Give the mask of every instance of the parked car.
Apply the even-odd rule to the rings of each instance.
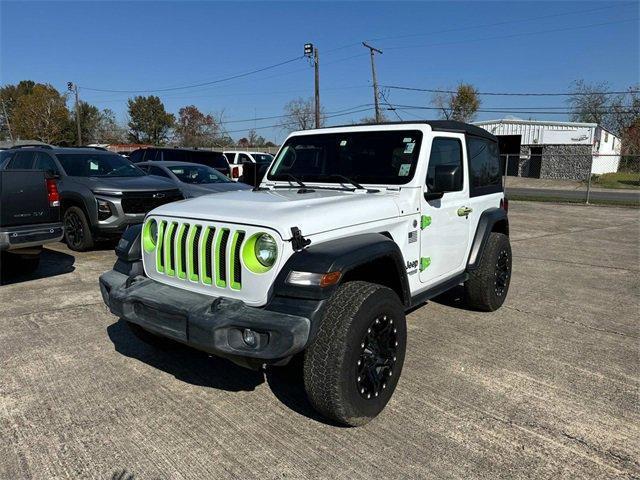
[[[213,193],[250,189],[251,187],[242,183],[234,182],[224,175],[216,170],[205,165],[183,162],[152,161],[154,162],[143,162],[135,164],[140,168],[149,174],[165,178],[171,180],[181,191],[185,198],[190,198]]]
[[[169,338],[256,369],[266,364],[280,366],[302,352],[304,386],[311,404],[324,416],[346,425],[363,425],[381,412],[393,394],[402,371],[407,342],[406,312],[446,291],[463,285],[470,308],[493,312],[504,303],[510,285],[512,256],[509,238],[508,206],[503,189],[497,138],[479,127],[450,120],[338,127],[296,132],[288,137],[258,189],[217,194],[162,206],[149,213],[143,225],[127,231],[114,269],[100,276],[101,293],[112,313],[129,322],[135,335],[158,347]],[[132,279],[130,271],[145,272]]]
[[[274,157],[269,153],[234,150],[223,151],[233,169],[232,175],[232,179],[253,185],[259,184],[266,170],[273,160]],[[251,169],[251,178],[241,178],[245,176],[244,165],[248,163],[254,164],[255,168]]]
[[[30,273],[37,269],[43,245],[61,240],[63,236],[63,227],[60,218],[60,199],[55,178],[51,178],[42,170],[21,170],[0,170],[0,259],[3,269],[15,269],[23,273]]]
[[[170,180],[150,176],[119,155],[99,149],[89,148],[62,148],[46,146],[13,148],[11,158],[5,166],[6,170],[43,170],[58,178],[58,182],[64,227],[64,239],[71,250],[82,251],[92,248],[97,238],[120,236],[128,226],[142,221],[147,212],[160,205],[185,198]]]
[[[148,148],[142,148],[134,151],[129,155],[129,159],[134,163],[154,161],[186,162],[191,163],[195,163],[208,166],[217,170],[226,176],[231,178],[231,170],[227,159],[221,151],[216,151],[180,148],[169,148],[152,147]]]

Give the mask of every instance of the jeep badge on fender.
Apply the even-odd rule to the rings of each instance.
[[[419,122],[325,128],[292,133],[283,144],[259,185],[251,191],[232,191],[159,206],[146,216],[143,224],[125,231],[128,248],[118,250],[115,268],[100,277],[101,293],[111,312],[127,321],[134,333],[147,342],[160,347],[173,340],[231,360],[246,367],[281,366],[297,355],[303,357],[303,383],[312,405],[323,415],[348,426],[363,425],[378,415],[390,399],[401,377],[407,342],[406,311],[462,283],[471,307],[492,312],[503,304],[509,288],[512,258],[497,139],[476,126],[450,121]]]

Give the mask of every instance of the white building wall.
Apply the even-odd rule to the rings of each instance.
[[[599,127],[596,132],[596,139],[594,144],[594,148],[592,174],[600,174],[617,172],[619,167],[620,159],[621,143],[620,139],[611,133]]]

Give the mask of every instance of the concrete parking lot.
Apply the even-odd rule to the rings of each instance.
[[[637,209],[513,202],[510,210],[514,264],[512,286],[505,306],[495,314],[466,311],[457,291],[429,303],[408,315],[409,341],[406,363],[396,394],[382,415],[364,428],[346,429],[326,424],[313,413],[295,382],[295,369],[256,373],[187,349],[161,353],[141,343],[102,305],[97,276],[111,266],[115,257],[110,249],[75,255],[60,244],[49,249],[36,278],[8,278],[0,291],[0,479],[94,478],[112,479],[252,478],[640,478],[640,298],[640,216]]]

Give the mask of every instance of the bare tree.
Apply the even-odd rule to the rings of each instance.
[[[572,113],[571,120],[578,122],[596,123],[608,129],[612,129],[611,120],[608,113],[610,105],[609,97],[606,93],[610,88],[609,82],[604,82],[589,84],[581,79],[574,82],[569,89],[572,95],[567,98]]]
[[[440,114],[443,119],[467,122],[473,121],[481,104],[481,100],[476,89],[472,85],[460,83],[454,93],[439,93],[434,95],[432,99],[432,104],[440,110]]]
[[[305,130],[315,128],[315,103],[313,98],[303,99],[304,98],[300,98],[289,101],[284,107],[284,110],[286,117],[283,122],[283,129],[288,131],[299,130]],[[321,118],[320,126],[324,126],[325,120],[324,108],[321,108]]]

